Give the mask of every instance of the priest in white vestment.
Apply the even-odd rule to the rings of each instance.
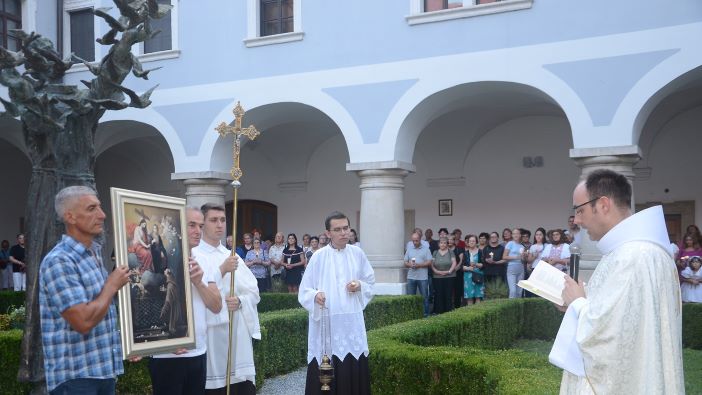
[[[585,289],[566,275],[563,298],[568,308],[550,356],[551,362],[565,369],[561,384],[561,394],[684,394],[681,334],[681,299],[676,267],[672,258],[662,208],[658,206],[631,215],[631,186],[623,175],[607,170],[596,170],[575,188],[573,199],[576,223],[589,231],[589,235],[603,255]]]
[[[221,242],[226,226],[224,207],[206,204],[202,206],[205,219],[202,242],[191,252],[200,265],[209,265],[215,273],[214,277],[222,298],[222,304],[226,304],[229,309],[222,309],[218,314],[207,310],[207,361],[206,394],[226,394],[225,384],[227,365],[229,326],[229,310],[234,310],[234,329],[232,339],[232,363],[230,375],[230,384],[234,394],[255,394],[255,372],[252,339],[261,339],[257,308],[260,298],[256,278],[240,257],[233,255]],[[235,271],[235,297],[230,298],[231,271]]]
[[[368,346],[363,311],[372,298],[375,279],[373,270],[364,252],[356,246],[347,245],[350,229],[348,217],[335,211],[326,219],[325,226],[331,241],[328,245],[316,251],[312,256],[303,276],[299,291],[298,299],[300,303],[309,313],[308,352],[307,358],[308,364],[305,394],[320,394],[319,367],[324,352],[330,357],[336,373],[330,394],[370,394],[370,378],[368,364]],[[324,325],[326,342],[322,335]]]

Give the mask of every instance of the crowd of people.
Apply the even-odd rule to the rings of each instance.
[[[3,240],[0,244],[0,290],[7,290],[22,291],[26,290],[26,274],[25,251],[25,235],[21,233],[16,236],[16,244],[11,247],[9,240]]]

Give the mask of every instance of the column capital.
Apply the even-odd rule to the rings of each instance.
[[[227,172],[211,171],[202,171],[200,172],[187,172],[171,173],[171,180],[202,180],[202,182],[217,182],[214,180],[221,180],[228,184],[232,179],[231,175]],[[207,180],[213,180],[211,181],[205,181]]]
[[[346,171],[356,171],[358,172],[366,170],[404,170],[407,172],[416,172],[416,168],[414,164],[409,163],[401,161],[379,161],[375,162],[349,163],[346,164]]]

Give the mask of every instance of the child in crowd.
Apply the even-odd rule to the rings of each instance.
[[[700,268],[702,265],[702,258],[699,256],[694,256],[689,259],[689,266],[681,272],[681,294],[683,302],[693,302],[702,303],[702,272]]]

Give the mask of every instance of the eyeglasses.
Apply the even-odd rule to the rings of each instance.
[[[331,231],[337,233],[342,233],[349,232],[350,230],[350,226],[343,226],[345,227],[333,228],[332,227]]]
[[[578,210],[581,208],[586,205],[596,201],[603,197],[604,196],[600,196],[596,198],[595,198],[583,203],[578,205],[575,205],[571,208],[575,211],[576,215],[582,213],[582,210]]]

